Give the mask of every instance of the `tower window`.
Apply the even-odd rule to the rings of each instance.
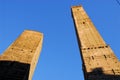
[[[104,55],[105,59],[107,58],[106,55]]]
[[[85,24],[85,22],[82,23]]]
[[[93,61],[94,59],[94,57],[92,56]]]

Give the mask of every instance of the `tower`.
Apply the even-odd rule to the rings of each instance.
[[[38,60],[42,46],[43,36],[43,34],[39,32],[29,30],[25,30],[9,47],[8,48],[0,57],[0,80],[32,80],[32,76],[33,74]]]
[[[118,59],[117,59],[109,45],[107,45],[98,32],[94,26],[92,22],[84,10],[82,6],[73,6],[72,9],[72,15],[75,26],[76,33],[78,41],[78,43],[81,55],[82,61],[83,62],[82,64],[85,80],[120,80],[120,63]]]

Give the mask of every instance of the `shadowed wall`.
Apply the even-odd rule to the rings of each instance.
[[[0,61],[0,80],[28,80],[29,72],[30,68],[30,64],[27,64],[13,61]]]

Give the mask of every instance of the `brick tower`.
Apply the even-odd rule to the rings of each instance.
[[[94,26],[92,22],[84,10],[82,6],[73,6],[72,9],[72,15],[75,26],[75,28],[77,36],[79,46],[82,60],[83,64],[83,69],[85,80],[120,80],[120,63],[119,61],[114,54],[111,48],[107,45],[98,32]]]
[[[0,80],[32,80],[32,76],[33,74],[38,60],[42,46],[43,36],[44,35],[38,32],[29,30],[25,30],[11,45],[0,57]]]

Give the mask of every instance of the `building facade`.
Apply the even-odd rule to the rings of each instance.
[[[89,17],[84,10],[82,6],[74,6],[71,8],[73,20],[75,25],[76,35],[77,35],[78,43],[81,55],[82,61],[83,62],[82,64],[85,80],[120,80],[120,63],[118,59],[116,57],[114,53],[110,47],[111,46],[107,45],[101,36],[98,32],[94,25],[90,19]]]

